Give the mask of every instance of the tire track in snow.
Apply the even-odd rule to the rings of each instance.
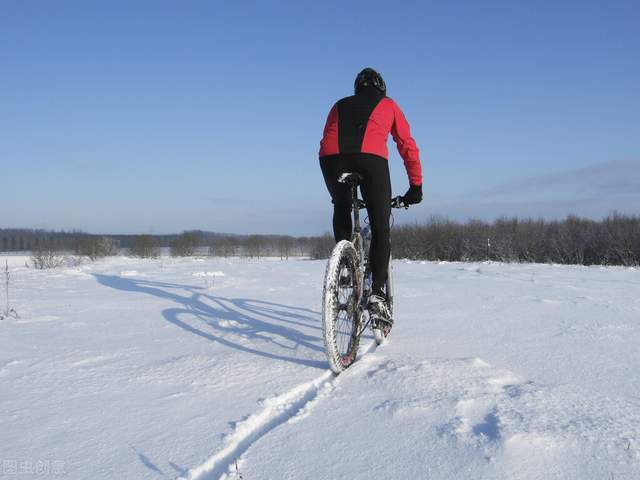
[[[257,441],[274,429],[302,413],[308,413],[308,407],[315,401],[331,392],[340,377],[334,375],[332,371],[328,370],[319,377],[311,381],[301,384],[282,394],[265,400],[264,407],[259,413],[253,414],[244,420],[238,423],[234,431],[227,437],[226,446],[203,463],[189,470],[186,476],[180,477],[176,480],[217,480],[222,476],[229,473],[231,468],[242,455]],[[352,371],[358,364],[362,364],[364,355],[375,350],[375,342],[371,342],[368,346],[359,352],[359,360],[346,371]]]

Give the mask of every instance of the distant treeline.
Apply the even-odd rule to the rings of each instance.
[[[392,230],[393,257],[424,260],[528,262],[593,265],[640,265],[640,217],[614,214],[600,221],[586,219],[570,216],[560,221],[506,218],[490,222],[473,220],[463,223],[435,217],[422,224],[395,226]],[[327,258],[334,245],[332,236],[300,237],[276,235],[231,235],[200,231],[189,231],[174,235],[94,235],[78,231],[71,232],[17,229],[0,229],[0,251],[30,251],[37,252],[64,251],[95,258],[117,254],[124,250],[129,254],[141,257],[158,257],[162,248],[168,248],[171,255],[178,256],[200,255],[261,257],[265,256]]]
[[[170,235],[101,235],[91,234],[80,231],[56,231],[25,229],[0,229],[0,252],[65,252],[97,258],[124,252],[138,257],[158,257],[163,249],[168,249],[170,254],[176,256],[208,255],[223,256],[244,256],[257,258],[267,256],[278,256],[282,258],[297,256],[320,258],[326,256],[325,252],[333,247],[333,240],[330,236],[312,237],[298,237],[279,235],[246,235],[224,234],[196,230]]]
[[[600,221],[596,221],[572,216],[560,221],[506,218],[489,223],[475,220],[461,223],[435,217],[424,224],[396,226],[392,232],[393,255],[397,258],[454,261],[478,261],[489,260],[505,262],[525,262],[594,265],[614,265],[633,266],[640,265],[640,217],[614,214]]]

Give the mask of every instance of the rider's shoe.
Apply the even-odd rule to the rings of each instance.
[[[392,325],[393,321],[391,317],[391,314],[387,304],[386,299],[382,294],[373,293],[369,298],[367,307],[371,318],[373,323],[383,322],[388,325]]]

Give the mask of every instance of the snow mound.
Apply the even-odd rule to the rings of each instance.
[[[200,272],[196,272],[192,273],[192,276],[197,277],[223,277],[225,276],[224,272],[220,271],[202,271]]]
[[[120,272],[120,276],[125,277],[139,276],[142,274],[136,270],[125,270]]]

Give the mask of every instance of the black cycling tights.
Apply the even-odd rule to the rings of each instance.
[[[363,198],[366,204],[372,236],[369,255],[373,280],[373,290],[379,293],[383,288],[386,281],[388,264],[390,255],[390,232],[389,221],[391,210],[391,186],[387,159],[375,155],[359,153],[333,155],[320,158],[320,164],[325,182],[334,204],[333,225],[335,241],[349,240],[352,233],[352,220],[351,213],[352,203],[351,192],[349,186],[338,182],[339,175],[343,172],[357,172],[363,176],[364,180],[360,187]]]

